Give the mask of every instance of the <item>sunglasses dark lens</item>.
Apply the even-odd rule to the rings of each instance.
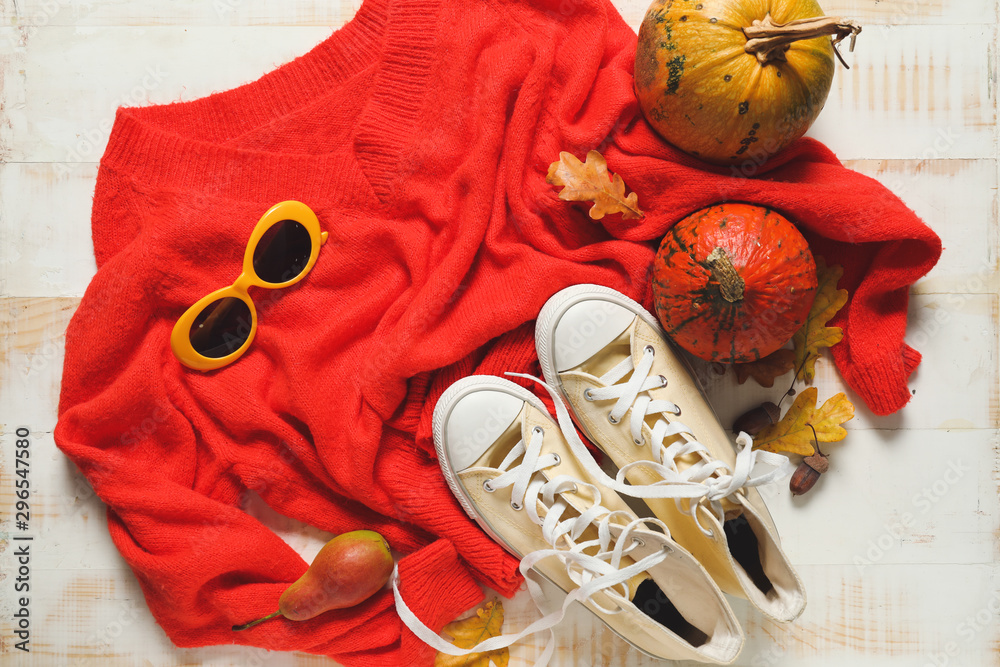
[[[252,318],[250,307],[243,300],[233,297],[225,297],[210,304],[199,313],[193,323],[190,333],[191,346],[203,356],[211,358],[222,358],[237,351],[249,338],[252,327]]]
[[[302,224],[293,220],[282,220],[269,228],[258,243],[254,251],[253,260],[254,270],[261,279],[269,283],[280,284],[293,279],[303,272],[308,262],[312,248],[312,242],[308,232]]]

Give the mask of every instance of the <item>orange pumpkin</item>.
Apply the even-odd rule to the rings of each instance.
[[[721,164],[760,163],[804,134],[824,107],[832,82],[836,42],[861,32],[853,22],[825,16],[815,0],[654,0],[640,28],[635,66],[635,89],[642,111],[654,129],[675,146],[701,159]]]
[[[790,221],[772,210],[747,204],[729,203],[710,207],[692,214],[673,226],[662,241],[653,265],[652,282],[655,311],[667,334],[680,346],[702,359],[729,363],[755,361],[782,347],[802,326],[812,306],[818,284],[814,259],[804,237]]]

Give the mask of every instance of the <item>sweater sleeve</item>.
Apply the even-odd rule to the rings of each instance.
[[[153,616],[178,646],[245,643],[273,650],[297,650],[336,656],[343,664],[396,665],[430,661],[425,650],[406,637],[393,608],[391,592],[383,591],[355,608],[324,613],[321,618],[299,623],[276,619],[239,634],[229,629],[274,611],[280,595],[308,566],[285,542],[240,507],[250,491],[218,451],[208,447],[170,397],[158,366],[162,354],[141,354],[146,336],[136,330],[99,328],[106,333],[105,345],[93,344],[94,323],[110,320],[113,304],[141,302],[140,282],[116,278],[119,261],[134,266],[127,247],[95,280],[67,333],[67,344],[75,353],[67,357],[64,373],[62,408],[55,436],[61,448],[79,466],[107,506],[109,530],[114,543],[140,582]],[[481,590],[445,540],[415,550],[400,562],[403,585],[416,612],[437,629],[482,598]],[[303,490],[319,508],[326,506],[316,492]],[[271,489],[259,485],[255,491],[266,497]]]
[[[615,216],[605,217],[607,229],[619,238],[658,241],[672,225],[693,211],[724,201],[741,201],[777,209],[798,225],[816,254],[845,269],[839,286],[849,292],[849,302],[831,323],[844,329],[844,341],[833,348],[833,357],[843,378],[875,414],[884,415],[900,410],[911,397],[906,382],[921,356],[905,343],[909,288],[935,265],[942,251],[941,239],[906,205],[878,181],[844,167],[829,149],[812,139],[802,139],[766,163],[719,167],[706,165],[661,141],[634,107],[626,111],[626,119],[606,152],[610,169],[621,174],[632,190],[640,193],[647,218],[638,222],[621,221]]]
[[[176,257],[155,240],[183,228],[147,212],[141,216],[133,198],[150,203],[112,172],[100,177],[94,215],[118,224],[115,242],[94,238],[102,263],[68,329],[56,443],[83,472],[106,505],[110,536],[142,586],[150,612],[178,646],[242,643],[274,650],[294,650],[334,656],[344,665],[426,664],[433,658],[400,624],[388,589],[352,609],[328,612],[306,623],[276,619],[236,634],[231,628],[275,611],[281,593],[307,569],[307,563],[275,533],[243,509],[250,494],[257,494],[278,511],[332,533],[364,528],[380,531],[393,547],[407,554],[400,559],[401,586],[409,592],[408,603],[431,627],[439,628],[481,599],[483,593],[448,540],[438,540],[360,502],[342,495],[344,482],[331,479],[318,460],[312,436],[296,432],[294,419],[283,419],[261,408],[267,400],[249,400],[248,388],[255,382],[266,389],[283,384],[270,375],[259,376],[248,362],[239,376],[188,374],[179,368],[167,344],[172,323],[184,306],[171,300],[175,274],[184,274]],[[210,389],[197,399],[190,393],[199,380]],[[236,267],[215,266],[216,272],[237,272]],[[338,425],[337,414],[318,412]],[[313,422],[316,437],[325,430]]]

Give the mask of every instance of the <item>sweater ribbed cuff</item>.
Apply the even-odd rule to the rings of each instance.
[[[856,360],[844,364],[837,358],[838,367],[848,385],[861,396],[873,413],[880,416],[889,415],[901,409],[911,399],[911,393],[908,387],[908,379],[921,360],[920,353],[904,344],[899,354],[875,359],[867,363],[861,364]]]
[[[446,540],[439,540],[426,547],[399,560],[398,566],[400,594],[407,605],[421,621],[436,632],[483,599],[483,592],[462,565],[452,544]],[[434,649],[426,645],[401,624],[401,664],[412,665],[429,664],[433,662]]]

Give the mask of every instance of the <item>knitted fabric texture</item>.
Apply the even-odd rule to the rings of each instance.
[[[521,583],[516,560],[483,534],[452,498],[434,457],[430,420],[435,401],[451,382],[470,373],[537,372],[532,322],[548,296],[574,283],[601,283],[650,305],[649,270],[658,240],[677,219],[723,199],[771,205],[799,223],[817,253],[842,266],[851,301],[834,322],[847,332],[834,357],[847,382],[877,414],[893,412],[908,400],[907,379],[921,357],[904,344],[908,286],[936,263],[940,241],[905,205],[875,181],[845,169],[824,146],[803,140],[752,174],[708,167],[663,143],[640,117],[631,85],[636,36],[607,0],[548,1],[366,0],[356,17],[311,52],[248,85],[192,102],[120,110],[99,172],[93,208],[93,241],[99,269],[69,327],[56,442],[79,467],[107,506],[110,534],[143,588],[151,612],[177,646],[237,643],[331,655],[345,665],[429,664],[433,653],[401,626],[387,590],[359,606],[298,623],[277,619],[236,634],[229,628],[272,612],[282,591],[308,567],[296,551],[244,510],[255,494],[280,513],[333,534],[363,528],[380,531],[399,554],[402,594],[421,619],[437,629],[483,598],[477,582],[511,596]],[[260,322],[252,348],[236,363],[208,374],[186,369],[170,353],[172,324],[193,302],[237,277],[251,230],[265,209],[288,198],[311,206],[330,236],[309,276],[288,290],[252,290]],[[547,167],[564,149],[580,157],[594,147],[640,196],[645,219],[591,221],[582,205],[562,202],[545,180]]]

